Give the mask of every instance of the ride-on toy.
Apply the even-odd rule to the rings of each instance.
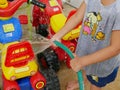
[[[31,43],[25,42],[12,42],[7,44],[6,43],[3,47],[4,51],[2,49],[2,59],[1,57],[2,63],[2,70],[4,78],[4,82],[5,80],[4,85],[4,90],[6,90],[11,87],[13,88],[11,84],[12,84],[13,81],[20,79],[25,77],[29,77],[30,79],[30,84],[34,90],[40,89],[43,88],[46,83],[46,81],[42,74],[38,71],[38,67],[36,62],[35,59],[34,52],[33,54],[32,48],[30,44]],[[21,90],[21,89],[18,85],[17,87]],[[7,84],[6,86],[6,83],[7,82],[10,82],[8,83]]]
[[[65,17],[65,15],[61,12],[63,12],[62,9],[62,4],[61,0],[39,0],[42,2],[46,4],[46,8],[42,9],[43,8],[39,8],[36,6],[33,7],[33,21],[32,23],[35,28],[37,34],[41,34],[43,36],[48,38],[49,39],[63,27],[66,22],[70,17],[70,16],[76,12],[76,10],[71,11],[69,15],[67,16],[69,17]],[[70,58],[66,53],[65,51],[58,47],[57,48],[51,47],[49,47],[53,49],[49,49],[49,51],[48,50],[48,49],[41,53],[40,53],[37,55],[39,62],[43,63],[44,66],[45,66],[45,63],[44,64],[43,62],[43,58],[47,60],[44,61],[44,63],[45,61],[47,66],[48,64],[48,67],[52,67],[53,69],[56,68],[59,70],[59,67],[56,66],[59,66],[59,63],[55,65],[55,63],[53,64],[49,64],[50,61],[50,63],[52,62],[52,58],[48,60],[49,53],[47,52],[50,52],[50,50],[56,54],[57,54],[59,61],[64,61],[69,69],[70,67],[70,63],[69,65]],[[76,28],[72,30],[68,33],[62,38],[61,42],[66,46],[73,52],[75,51],[77,42],[77,39],[79,35],[81,24],[81,22]],[[55,70],[56,72],[56,69]]]
[[[26,41],[20,41],[20,40],[22,37],[22,30],[20,22],[17,18],[13,17],[13,15],[22,4],[28,2],[26,3],[31,3],[36,5],[42,8],[45,8],[45,4],[42,3],[35,0],[0,0],[0,43],[2,44],[1,47],[1,64],[2,70],[3,86],[3,90],[38,90],[42,89],[49,90],[60,90],[59,87],[59,83],[57,86],[58,88],[56,89],[51,88],[52,86],[50,88],[46,86],[49,85],[48,81],[46,81],[46,79],[47,78],[43,75],[47,74],[46,76],[50,76],[48,78],[52,77],[51,81],[55,77],[48,74],[51,74],[49,73],[47,73],[43,74],[38,67],[38,65],[35,59],[35,56],[30,42]],[[55,84],[54,88],[57,85]],[[54,80],[52,83],[54,82],[55,83]],[[58,83],[58,81],[55,82]],[[51,79],[48,79],[47,80],[49,80]]]

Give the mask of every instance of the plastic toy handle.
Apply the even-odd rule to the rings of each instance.
[[[41,1],[33,0],[28,0],[28,3],[30,3],[42,8],[45,8],[46,6],[46,5],[40,2]]]
[[[57,41],[54,41],[54,42],[56,45],[57,46],[63,49],[71,58],[72,60],[74,57],[72,53],[66,46],[61,43]],[[84,90],[84,83],[82,73],[81,69],[78,73],[77,71],[77,73],[79,84],[79,90]]]

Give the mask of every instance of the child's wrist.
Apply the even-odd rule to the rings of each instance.
[[[86,61],[85,63],[86,59],[85,61],[84,57],[80,57],[82,58],[79,58],[79,65],[80,69],[84,68],[86,65]]]

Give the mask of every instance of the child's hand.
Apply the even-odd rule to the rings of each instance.
[[[61,42],[61,39],[59,38],[58,37],[56,34],[49,40],[52,42],[56,40],[57,41]]]
[[[55,46],[54,41],[62,42],[60,41],[62,40],[58,38],[56,34],[50,39],[51,44],[56,47],[56,44]]]
[[[73,71],[77,72],[82,69],[82,64],[81,66],[79,62],[80,62],[79,58],[80,59],[78,56],[74,55],[76,57],[70,61],[70,65],[73,70]]]

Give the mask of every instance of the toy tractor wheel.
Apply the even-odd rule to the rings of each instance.
[[[60,63],[58,59],[58,56],[52,48],[47,48],[46,50],[38,54],[37,53],[37,58],[39,59],[37,59],[40,67],[43,68],[48,68],[53,69],[56,73],[60,68]]]
[[[31,76],[30,81],[32,86],[34,90],[38,90],[43,88],[46,84],[46,78],[43,76],[44,75],[39,72],[38,71],[35,75]]]
[[[48,25],[46,24],[39,24],[37,28],[36,26],[36,33],[41,35],[45,37],[47,37],[49,33],[47,29],[48,29]]]
[[[60,90],[60,83],[58,78],[54,70],[50,69],[45,69],[41,71],[41,72],[44,76],[46,79],[46,85],[44,89],[45,90]]]
[[[17,82],[18,81],[13,81],[7,80],[3,74],[2,73],[3,85],[3,89],[1,90],[20,90],[20,88]]]

